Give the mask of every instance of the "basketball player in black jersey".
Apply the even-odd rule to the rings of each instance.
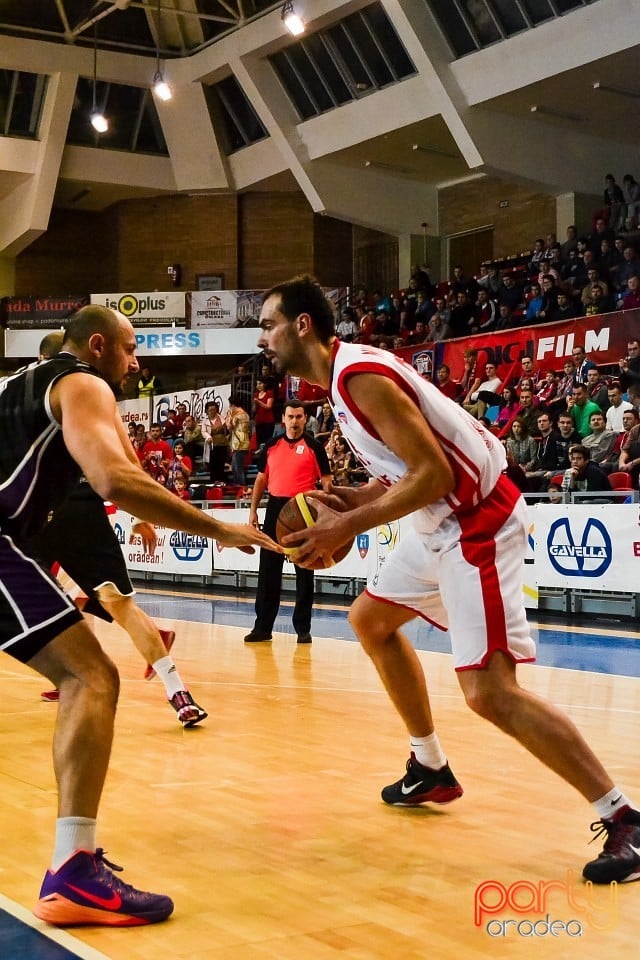
[[[185,728],[192,727],[208,717],[206,711],[196,703],[184,684],[169,652],[175,638],[175,632],[160,630],[153,621],[135,602],[133,589],[121,549],[106,513],[103,501],[83,478],[64,504],[54,513],[44,529],[34,538],[33,548],[38,558],[50,568],[57,563],[82,591],[85,597],[75,597],[76,605],[86,614],[92,614],[110,622],[114,620],[127,632],[147,662],[146,679],[151,679],[157,674],[163,682],[169,702]],[[44,336],[39,349],[39,360],[49,360],[60,352],[65,334],[57,331]],[[156,545],[156,531],[150,523],[138,522],[133,527],[134,533],[142,538],[144,551],[153,555]],[[59,690],[43,692],[42,699],[48,702],[59,702]]]
[[[59,507],[83,475],[102,500],[111,500],[141,519],[217,540],[221,544],[251,551],[254,545],[281,550],[266,535],[247,525],[221,523],[170,493],[143,472],[116,409],[113,389],[138,370],[134,329],[126,318],[104,307],[84,306],[68,323],[62,353],[46,363],[36,363],[0,381],[0,648],[46,677],[61,692],[52,752],[58,789],[58,817],[52,866],[46,874],[35,910],[37,917],[56,925],[88,923],[116,926],[128,926],[164,921],[174,909],[170,897],[141,891],[117,879],[96,843],[96,819],[111,749],[119,680],[117,671],[68,595],[30,556],[29,541],[45,525],[49,512]]]

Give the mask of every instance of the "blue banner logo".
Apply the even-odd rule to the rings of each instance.
[[[574,536],[576,523],[573,531],[568,517],[557,519],[552,525],[547,538],[547,548],[550,561],[555,570],[567,576],[576,577],[599,577],[608,569],[612,561],[612,545],[610,536],[602,522],[591,517],[585,524],[580,540]]]

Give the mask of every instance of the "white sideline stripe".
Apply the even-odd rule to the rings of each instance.
[[[0,908],[23,923],[71,952],[83,960],[111,960],[106,955],[83,943],[63,930],[55,928],[36,918],[30,911],[1,894],[0,895]]]

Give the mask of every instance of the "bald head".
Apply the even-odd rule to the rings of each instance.
[[[79,309],[68,322],[65,329],[63,346],[67,347],[72,346],[79,348],[86,347],[94,334],[99,334],[109,339],[118,337],[123,321],[129,323],[123,316],[108,308],[92,304]]]
[[[56,331],[46,335],[39,344],[39,359],[42,360],[50,359],[56,356],[61,350],[65,335],[63,331]]]

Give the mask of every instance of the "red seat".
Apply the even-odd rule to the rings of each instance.
[[[550,478],[549,484],[553,484],[561,486],[564,478],[564,473],[559,473]]]
[[[629,490],[633,489],[630,475],[623,471],[609,473],[609,479],[612,489],[617,490]]]

